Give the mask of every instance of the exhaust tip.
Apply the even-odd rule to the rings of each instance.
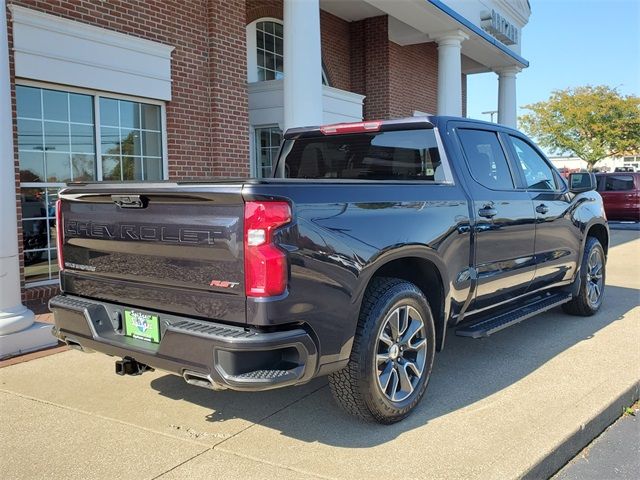
[[[223,386],[214,382],[210,375],[201,372],[189,371],[185,370],[183,373],[183,377],[185,381],[189,384],[217,391],[226,390],[226,387]]]

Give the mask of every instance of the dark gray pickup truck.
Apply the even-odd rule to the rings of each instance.
[[[123,376],[157,368],[181,375],[188,383],[210,388],[252,391],[302,384],[317,376],[328,375],[333,393],[344,409],[366,419],[390,424],[407,416],[424,395],[435,356],[451,333],[479,339],[561,304],[569,314],[595,314],[602,303],[609,233],[601,199],[591,174],[572,174],[568,186],[538,148],[520,132],[490,123],[445,117],[418,117],[409,119],[333,125],[288,130],[271,178],[150,183],[72,184],[61,193],[57,213],[61,294],[49,302],[55,317],[55,335],[72,347],[102,352],[118,358],[115,371]]]

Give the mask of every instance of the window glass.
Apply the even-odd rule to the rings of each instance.
[[[256,23],[256,57],[258,77],[258,81],[278,80],[284,78],[284,49],[283,36],[284,38],[283,26],[281,23],[272,21],[260,21]],[[322,85],[329,85],[328,78],[323,67],[322,72]]]
[[[160,180],[162,176],[162,151],[161,114],[160,106],[139,103],[130,101],[100,97],[101,146],[103,179],[108,180]],[[146,169],[147,164],[151,169]]]
[[[289,178],[333,178],[375,180],[429,180],[444,181],[434,130],[430,129],[417,129],[372,133],[346,134],[289,140],[284,147],[284,177]]]
[[[604,175],[604,182],[602,182],[600,190],[609,191],[626,191],[634,189],[634,180],[632,176],[628,175]]]
[[[18,152],[20,175],[25,274],[27,282],[55,282],[57,275],[55,205],[58,190],[70,181],[122,180],[159,180],[163,178],[161,106],[107,98],[99,96],[100,114],[98,119],[94,111],[95,97],[91,95],[18,85],[16,89]],[[100,146],[96,149],[96,128],[100,134]],[[98,174],[97,163],[102,162],[102,175]]]
[[[43,99],[44,119],[47,120],[61,121],[66,122],[69,118],[68,114],[69,112],[68,99],[69,93],[51,90],[43,90]]]
[[[555,190],[557,187],[552,168],[546,162],[530,145],[521,139],[516,137],[510,136],[511,141],[519,161],[525,177],[527,188],[539,190]]]
[[[272,176],[272,168],[277,156],[282,139],[282,131],[276,126],[256,128],[255,132],[256,144],[256,166],[257,164],[256,173],[259,178],[268,178]]]
[[[471,174],[476,181],[487,188],[495,190],[508,190],[514,187],[513,181],[507,161],[504,152],[495,132],[479,130],[465,129],[458,129],[458,136],[462,144],[463,149],[468,162]]]
[[[27,118],[40,119],[42,118],[41,105],[41,89],[33,88],[17,85],[16,88],[16,95],[21,99],[17,106],[17,116],[20,118]]]
[[[258,73],[258,79],[261,81],[279,79],[283,78],[283,56],[284,52],[283,45],[283,36],[282,25],[276,22],[266,21],[256,23]]]

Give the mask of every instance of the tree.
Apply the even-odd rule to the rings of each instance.
[[[560,154],[569,152],[587,162],[590,170],[600,160],[607,157],[640,154],[640,97],[622,95],[615,89],[605,86],[586,86],[553,91],[549,99],[523,107],[532,112],[519,117],[521,128],[537,140],[540,146]]]

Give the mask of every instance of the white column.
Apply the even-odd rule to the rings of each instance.
[[[322,124],[322,71],[319,0],[284,0],[284,129],[295,127],[318,125]]]
[[[461,57],[461,43],[469,37],[461,30],[457,30],[439,35],[434,39],[438,44],[438,90],[437,99],[438,115],[458,116],[462,116],[462,80]]]
[[[520,68],[516,67],[510,67],[502,69],[496,70],[498,77],[498,123],[513,128],[517,128],[517,114],[516,91],[516,75],[520,72]]]
[[[15,177],[11,105],[6,8],[6,0],[0,0],[0,126],[0,198],[0,272],[0,358],[23,351],[31,350],[57,343],[50,333],[50,325],[34,324],[34,314],[21,303],[17,223]]]

